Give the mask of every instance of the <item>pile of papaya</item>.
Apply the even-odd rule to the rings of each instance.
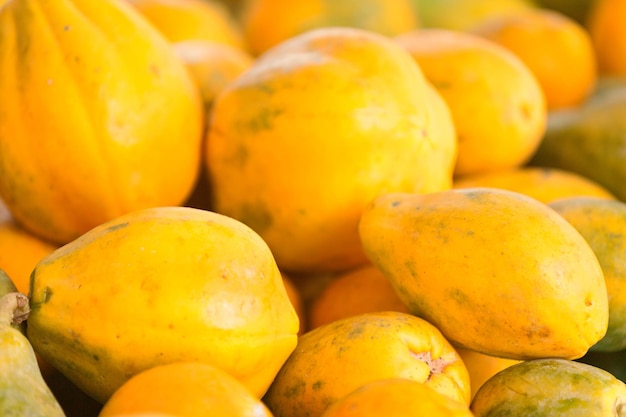
[[[0,0],[0,415],[8,417],[192,417],[210,415],[241,417],[372,417],[376,416],[493,417],[517,415],[626,417],[626,26],[626,0],[41,0]]]

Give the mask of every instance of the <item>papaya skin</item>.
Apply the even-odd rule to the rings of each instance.
[[[579,417],[626,417],[626,385],[608,372],[594,366],[561,359],[545,358],[520,363],[505,369],[484,383],[476,394],[470,407],[476,417],[501,417],[513,415]]]
[[[0,414],[4,417],[65,417],[63,410],[45,382],[38,366],[37,359],[31,345],[26,337],[20,331],[13,327],[26,320],[29,310],[28,298],[24,294],[17,292],[11,292],[0,297]]]
[[[574,197],[557,200],[549,204],[555,210],[575,227],[587,241],[597,257],[603,270],[609,297],[609,322],[607,334],[596,344],[590,349],[600,351],[617,351],[626,349],[626,265],[624,258],[626,251],[626,202],[606,200],[587,197]]]
[[[548,119],[547,130],[533,158],[529,161],[529,165],[559,168],[579,174],[601,185],[622,201],[626,201],[626,166],[623,156],[626,151],[626,119],[623,114],[626,109],[626,88],[616,86],[592,99],[586,104],[571,110],[551,113]]]
[[[506,189],[524,194],[546,203],[562,198],[580,196],[589,196],[615,200],[615,196],[602,186],[587,178],[578,174],[564,170],[545,167],[526,166],[507,170],[497,171],[461,177],[455,180],[453,188],[462,188],[485,187]]]
[[[579,358],[606,333],[608,324],[608,298],[603,274],[597,258],[583,237],[563,218],[543,203],[522,194],[500,189],[470,188],[426,194],[391,193],[377,197],[364,212],[360,224],[360,234],[366,253],[390,280],[399,296],[412,313],[432,322],[455,345],[487,354],[514,359],[530,359],[540,357]]]
[[[264,393],[275,374],[297,343],[298,318],[285,290],[281,275],[265,243],[248,227],[234,220],[212,212],[184,207],[160,207],[133,212],[101,225],[42,259],[33,271],[30,291],[31,311],[26,332],[37,353],[98,402],[104,403],[118,387],[136,373],[156,365],[184,360],[206,362],[229,372],[259,397]]]
[[[98,225],[124,213],[146,207],[182,204],[190,193],[198,175],[204,119],[202,99],[191,77],[166,40],[130,5],[121,0],[104,1],[78,0],[8,1],[0,10],[0,142],[0,196],[17,222],[31,232],[52,242],[65,244]]]
[[[341,271],[367,263],[358,238],[357,225],[361,210],[375,195],[387,190],[426,192],[450,188],[456,152],[456,138],[450,113],[442,99],[427,82],[408,53],[384,36],[361,30],[346,28],[325,28],[310,31],[282,43],[259,57],[251,67],[225,88],[215,101],[206,138],[205,165],[215,211],[240,220],[258,232],[271,248],[281,269],[292,274],[320,273]]]

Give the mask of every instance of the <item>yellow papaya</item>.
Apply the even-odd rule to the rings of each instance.
[[[131,212],[101,225],[42,259],[33,270],[30,290],[31,310],[26,333],[37,353],[93,398],[104,403],[116,389],[138,372],[157,365],[185,360],[209,363],[231,373],[258,397],[262,395],[297,342],[298,318],[286,292],[280,272],[268,247],[256,233],[238,221],[209,211],[184,207],[159,207]]]
[[[591,247],[570,223],[545,204],[522,194],[502,189],[468,188],[424,194],[398,193],[383,194],[372,201],[361,217],[359,231],[366,254],[387,276],[401,299],[411,312],[431,322],[455,345],[495,356],[522,359],[549,357],[578,358],[606,334],[608,323],[608,297],[602,269]]]
[[[128,212],[147,207],[182,204],[194,185],[199,169],[203,123],[203,107],[199,91],[169,42],[126,1],[58,0],[24,0],[7,2],[0,11],[0,196],[17,222],[36,235],[60,244],[69,242],[97,225]]]
[[[270,247],[280,268],[286,272],[300,274],[341,271],[367,263],[358,239],[357,224],[362,208],[376,195],[387,190],[425,192],[451,188],[457,145],[453,122],[445,102],[426,80],[408,52],[388,38],[365,30],[337,27],[315,29],[285,41],[255,60],[254,64],[224,89],[214,102],[207,134],[204,163],[215,211],[239,220],[257,231]]]
[[[510,169],[464,176],[459,178],[455,179],[453,187],[458,188],[488,187],[495,188],[500,188],[521,193],[546,203],[562,198],[580,196],[590,196],[608,199],[617,199],[606,188],[583,176],[569,171],[555,168],[531,166],[523,166]]]

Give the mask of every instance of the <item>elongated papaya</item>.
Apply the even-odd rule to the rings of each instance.
[[[493,188],[469,188],[425,194],[392,193],[379,196],[366,209],[361,218],[359,229],[365,252],[390,280],[399,296],[411,312],[430,321],[456,345],[492,355],[517,359],[548,357],[579,358],[607,332],[609,313],[607,291],[602,269],[591,247],[570,223],[545,204],[519,193]]]
[[[25,335],[11,325],[24,321],[28,313],[28,299],[24,294],[17,292],[11,292],[0,297],[0,415],[4,417],[65,417],[64,412],[44,380],[38,366],[36,357],[32,347]]]

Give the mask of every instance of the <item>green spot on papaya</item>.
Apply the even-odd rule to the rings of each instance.
[[[299,396],[305,389],[306,385],[305,381],[301,379],[296,379],[293,383],[286,387],[284,391],[284,395],[286,398],[290,398]]]
[[[450,299],[456,302],[457,304],[461,305],[465,305],[471,302],[468,296],[463,292],[459,289],[454,288],[456,289],[452,289],[449,293]]]
[[[52,298],[53,292],[51,288],[49,287],[45,287],[42,293],[42,303],[46,303]]]
[[[122,222],[124,223],[115,224],[108,227],[105,231],[105,233],[108,233],[115,232],[115,231],[123,229],[129,226],[131,224],[128,222]]]
[[[285,112],[280,109],[274,109],[262,108],[253,118],[248,121],[246,129],[254,133],[258,133],[265,130],[271,130],[274,126],[275,119],[279,116]]]
[[[354,339],[359,337],[364,333],[365,329],[363,325],[358,323],[356,323],[350,330],[347,335],[348,339]]]
[[[324,384],[325,384],[324,381],[319,380],[315,382],[314,382],[312,386],[312,388],[314,391],[318,391],[323,388]]]
[[[240,221],[247,225],[258,233],[262,232],[269,228],[273,222],[272,214],[260,203],[258,204],[247,204],[242,206],[241,211],[238,217]]]

